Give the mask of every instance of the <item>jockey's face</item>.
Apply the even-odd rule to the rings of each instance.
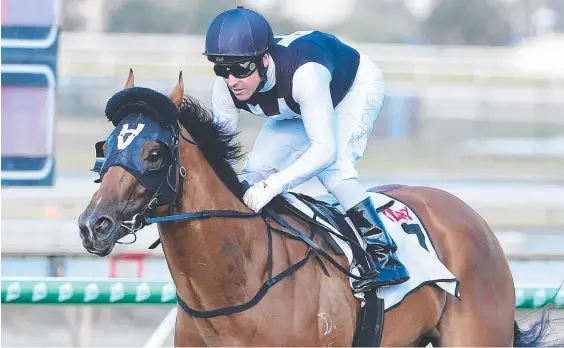
[[[243,78],[238,78],[230,74],[227,78],[224,79],[226,83],[237,99],[241,101],[245,101],[249,99],[253,94],[256,90],[261,80],[257,68],[250,76]],[[262,61],[263,65],[268,68],[269,60],[268,55],[264,55]]]

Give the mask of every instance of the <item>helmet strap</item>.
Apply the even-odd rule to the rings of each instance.
[[[262,56],[260,56],[260,57],[256,63],[258,67],[257,69],[260,78],[260,82],[256,90],[257,92],[261,90],[265,85],[267,81],[267,70],[268,68],[264,66]]]

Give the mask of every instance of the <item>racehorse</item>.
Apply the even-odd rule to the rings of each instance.
[[[100,185],[78,221],[83,247],[92,254],[107,256],[122,237],[136,232],[149,223],[157,223],[164,254],[177,291],[178,309],[173,343],[178,346],[257,346],[351,346],[357,328],[360,303],[352,294],[348,276],[343,270],[347,265],[345,258],[331,249],[316,230],[316,226],[287,210],[268,209],[256,214],[241,201],[245,188],[238,179],[232,164],[243,156],[235,134],[228,134],[197,99],[184,95],[183,73],[168,97],[151,89],[135,86],[131,69],[125,87],[107,102],[106,115],[116,128],[106,141],[97,144],[97,151],[103,159],[95,170],[100,173]],[[515,320],[515,291],[512,276],[501,246],[488,224],[469,206],[455,196],[435,188],[394,185],[388,188],[372,188],[403,202],[417,214],[427,227],[440,259],[460,282],[461,299],[450,296],[434,285],[425,285],[409,295],[396,307],[385,313],[380,345],[385,346],[416,346],[432,342],[434,346],[529,346],[543,343],[547,321],[545,316],[528,330],[521,330]],[[321,265],[319,251],[336,261]],[[296,233],[307,237],[296,239]]]

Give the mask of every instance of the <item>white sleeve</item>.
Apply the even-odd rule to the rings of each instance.
[[[335,115],[330,90],[331,75],[327,68],[318,63],[310,62],[298,68],[294,74],[292,95],[295,101],[299,104],[306,133],[310,141],[310,147],[293,163],[287,168],[277,173],[271,175],[272,179],[282,186],[284,191],[294,187],[312,178],[334,163],[337,158],[337,135]]]
[[[216,77],[213,87],[212,94],[212,110],[214,121],[223,125],[224,129],[232,133],[236,131],[238,126],[240,111],[235,105],[232,99],[225,81],[220,77]]]

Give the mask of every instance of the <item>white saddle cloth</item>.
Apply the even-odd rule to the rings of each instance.
[[[381,207],[393,201],[393,205],[379,213],[382,221],[397,245],[397,256],[408,269],[410,276],[408,281],[398,285],[379,288],[378,296],[384,300],[386,311],[398,305],[407,296],[426,284],[435,284],[451,295],[460,298],[459,287],[459,282],[456,278],[444,265],[440,260],[425,227],[413,211],[403,203],[381,193],[369,193],[375,207]],[[291,194],[284,194],[285,198],[297,208],[312,218],[314,212]],[[337,237],[331,236],[345,253],[350,266],[353,260],[353,255],[349,245]],[[340,233],[328,223],[316,216],[316,219],[336,233]],[[364,299],[364,293],[354,295],[360,299]],[[363,239],[358,236],[359,242],[365,245]],[[352,274],[358,274],[357,270],[353,268]],[[354,228],[350,220],[346,218],[347,222]],[[338,206],[341,213],[345,213],[342,208]],[[351,283],[353,279],[349,278]]]

